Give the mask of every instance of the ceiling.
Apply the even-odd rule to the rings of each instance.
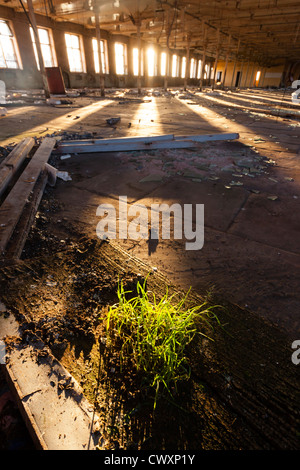
[[[218,48],[220,58],[225,57],[229,49],[230,58],[238,57],[245,60],[254,59],[265,65],[276,65],[286,59],[293,62],[300,61],[300,0],[165,0],[77,0],[73,1],[51,0],[33,0],[34,9],[38,13],[50,16],[59,21],[69,21],[91,27],[95,26],[95,14],[99,11],[101,28],[113,34],[121,34],[132,37],[137,37],[137,19],[141,19],[141,34],[143,40],[176,49],[186,49],[188,43],[193,52],[202,54],[205,44],[207,55],[215,56]],[[0,4],[22,10],[19,0],[0,0]]]

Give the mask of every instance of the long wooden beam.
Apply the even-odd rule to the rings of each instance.
[[[235,140],[239,138],[239,134],[235,133],[229,134],[216,134],[202,135],[180,136],[169,138],[160,139],[155,137],[137,138],[127,139],[126,143],[124,139],[102,139],[95,141],[76,141],[75,143],[71,141],[59,144],[57,150],[60,153],[92,153],[115,152],[124,151],[126,152],[144,150],[152,150],[170,148],[190,148],[195,147],[202,142],[214,141]]]

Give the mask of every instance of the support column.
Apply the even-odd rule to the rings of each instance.
[[[247,63],[247,67],[244,81],[244,87],[246,87],[248,75],[250,64],[250,56]]]
[[[231,84],[231,88],[233,87],[234,77],[235,75],[236,65],[238,58],[239,51],[240,45],[240,37],[238,41],[238,46],[235,58],[233,71],[232,76]]]
[[[170,50],[168,45],[166,48],[166,70],[164,78],[164,90],[167,91],[168,81],[169,72],[170,64]]]
[[[240,75],[238,85],[239,88],[241,86],[242,80],[243,76],[242,78],[242,73],[244,66],[245,60],[243,59],[241,64]]]
[[[252,89],[253,85],[253,77],[255,70],[255,68],[256,66],[254,61],[251,73],[249,87],[251,87]]]
[[[220,45],[220,31],[218,27],[217,34],[217,47],[215,61],[214,66],[213,81],[212,86],[212,90],[214,89],[215,85],[216,76],[218,61],[219,57]]]
[[[190,58],[190,40],[191,40],[190,36],[188,36],[187,40],[187,44],[186,61],[185,77],[184,80],[184,90],[186,90],[187,86],[188,74],[189,70]]]
[[[141,92],[141,79],[142,59],[141,40],[141,21],[139,16],[138,14],[137,25],[137,30],[138,50],[138,74],[137,81],[138,93],[140,96]]]
[[[228,64],[230,50],[231,36],[230,34],[228,38],[228,42],[227,46],[228,48],[227,50],[225,66],[223,79],[222,84],[222,89],[224,89],[226,76]]]
[[[32,0],[27,0],[27,2],[29,13],[29,17],[35,38],[36,47],[37,51],[38,58],[40,71],[42,77],[43,83],[43,87],[45,94],[46,98],[50,98],[50,92],[44,64],[41,48],[38,32],[36,20],[33,5]]]
[[[103,67],[101,53],[101,35],[100,30],[99,13],[98,9],[96,10],[95,19],[96,34],[97,44],[98,55],[99,73],[100,90],[101,96],[105,96],[104,84]]]
[[[205,27],[204,22],[203,24],[204,31],[203,42],[203,52],[202,59],[201,74],[199,86],[200,91],[202,91],[203,83],[205,68],[206,53],[207,47],[207,30]]]
[[[259,87],[263,87],[263,84],[265,79],[266,69],[268,68],[264,67],[263,66],[263,71],[262,69],[260,79],[258,85]]]

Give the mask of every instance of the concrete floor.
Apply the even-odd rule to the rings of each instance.
[[[116,92],[107,93],[106,99],[84,96],[73,100],[73,106],[29,106],[8,109],[8,115],[1,120],[0,137],[3,145],[19,141],[26,135],[41,137],[54,132],[92,132],[104,138],[169,134],[179,135],[239,132],[239,141],[200,145],[198,152],[162,150],[147,154],[143,152],[75,155],[65,160],[55,159],[56,167],[69,173],[73,181],[58,180],[52,194],[61,206],[51,217],[54,231],[63,235],[62,220],[76,224],[83,233],[95,237],[98,218],[95,213],[99,204],[110,203],[117,207],[119,195],[127,195],[129,204],[137,203],[149,206],[155,202],[190,204],[205,204],[205,237],[203,249],[196,251],[186,251],[183,240],[160,240],[153,249],[147,240],[116,241],[131,253],[146,261],[184,288],[192,287],[202,294],[212,289],[214,293],[259,314],[285,330],[293,340],[299,338],[300,278],[299,216],[300,180],[299,163],[300,111],[292,104],[289,94],[283,90],[243,90],[235,92],[198,92],[195,88],[186,92],[175,90],[170,93],[150,94],[148,102],[128,101],[136,95]],[[243,172],[243,166],[239,166],[240,159],[251,159],[259,168],[258,172]],[[107,126],[106,118],[121,117],[120,123],[114,128]],[[141,180],[155,174],[152,182]]]

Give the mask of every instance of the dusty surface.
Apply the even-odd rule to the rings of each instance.
[[[67,251],[2,269],[0,280],[2,297],[9,311],[13,312],[24,327],[24,337],[32,332],[40,337],[81,385],[86,395],[101,418],[100,447],[104,449],[176,449],[181,450],[298,449],[299,417],[298,412],[299,392],[296,386],[297,371],[290,361],[287,337],[278,330],[251,313],[229,304],[223,309],[215,309],[222,327],[212,320],[210,326],[201,323],[198,330],[208,334],[214,341],[199,337],[188,347],[187,354],[192,372],[190,380],[179,385],[173,401],[165,397],[159,398],[157,409],[153,412],[153,393],[144,377],[136,374],[130,366],[120,369],[118,350],[107,347],[103,322],[107,306],[116,302],[116,288],[119,277],[123,279],[126,287],[134,289],[138,274],[145,276],[151,271],[149,267],[108,243],[88,240],[82,240]],[[153,271],[148,280],[148,289],[154,290],[158,295],[164,292],[167,280]],[[201,300],[194,292],[190,298],[190,305],[197,305]],[[168,283],[171,293],[178,288]]]
[[[271,99],[273,112],[283,101],[283,96],[262,91],[254,95],[246,91],[224,95],[214,93],[153,97],[148,103],[128,102],[125,106],[115,99],[97,100],[83,98],[76,103],[85,107],[72,110],[31,107],[30,119],[22,116],[19,136],[14,136],[15,142],[25,134],[39,136],[67,129],[71,133],[91,132],[102,137],[142,135],[240,132],[239,142],[218,143],[199,146],[199,151],[166,151],[143,153],[74,155],[63,161],[58,154],[50,161],[55,167],[70,174],[72,181],[58,181],[54,188],[47,188],[23,254],[18,278],[12,267],[2,270],[5,300],[14,311],[25,314],[36,330],[82,384],[89,399],[93,402],[98,381],[99,349],[102,335],[101,324],[102,307],[114,301],[119,273],[131,282],[138,272],[156,267],[152,278],[156,289],[161,290],[166,281],[185,290],[192,286],[196,295],[204,295],[209,291],[229,309],[219,312],[226,331],[216,328],[214,332],[215,343],[196,343],[189,352],[192,369],[192,380],[181,388],[179,404],[185,412],[164,401],[160,402],[157,414],[153,414],[139,380],[130,370],[119,374],[118,355],[101,349],[101,391],[95,403],[104,418],[103,446],[121,447],[160,448],[162,441],[165,448],[236,449],[298,448],[299,370],[291,361],[291,342],[299,337],[299,161],[299,120],[293,115],[286,95],[284,115],[279,110],[277,116],[266,114]],[[101,245],[96,235],[98,204],[108,203],[118,207],[118,195],[127,195],[129,204],[142,204],[149,208],[153,202],[205,204],[205,243],[200,251],[185,251],[184,240],[135,241],[130,240]],[[114,128],[107,127],[105,119],[121,115],[120,124]],[[2,122],[10,127],[15,119],[13,113]],[[254,106],[249,112],[239,105]]]

